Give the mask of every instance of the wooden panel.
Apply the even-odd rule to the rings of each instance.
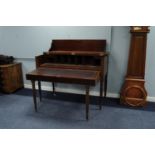
[[[141,36],[141,34],[137,36],[133,35],[132,38],[130,54],[129,59],[128,70],[127,75],[131,76],[135,76],[140,78],[144,78],[145,65],[146,49],[146,37],[142,34]]]
[[[14,63],[16,64],[4,65],[0,65],[1,75],[1,90],[6,93],[11,93],[18,89],[23,87],[23,81],[22,72],[21,63]]]
[[[65,64],[50,63],[45,63],[41,65],[41,67],[50,68],[54,68],[69,69],[78,69],[81,70],[79,69],[84,70],[94,70],[101,71],[103,68],[100,66],[86,65],[79,65]]]
[[[66,51],[64,50],[68,51],[66,50],[71,51],[101,51],[105,50],[106,46],[106,40],[53,40],[52,42],[51,49],[50,47],[49,51],[55,50],[62,51],[60,50]]]

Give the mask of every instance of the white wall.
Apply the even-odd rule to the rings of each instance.
[[[146,72],[145,76],[146,82],[146,86],[148,93],[149,96],[155,97],[155,26],[151,26],[153,27],[150,27],[150,33],[148,35],[147,53],[146,62]]]
[[[124,80],[126,72],[128,59],[129,48],[130,40],[129,27],[116,26],[118,27],[112,27],[112,36],[111,47],[109,72],[109,77],[108,82],[109,80],[108,87],[108,91],[111,93],[117,94],[120,93],[120,90]]]

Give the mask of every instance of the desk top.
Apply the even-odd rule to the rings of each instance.
[[[100,72],[98,71],[83,70],[75,69],[69,69],[51,68],[47,68],[41,67],[27,74],[26,75],[27,80],[34,80],[47,81],[56,82],[67,83],[84,84],[95,85],[98,80],[99,80]]]

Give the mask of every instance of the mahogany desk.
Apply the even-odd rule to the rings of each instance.
[[[41,100],[41,81],[52,82],[68,83],[85,85],[86,91],[85,104],[86,102],[86,118],[88,121],[89,115],[89,90],[90,86],[95,86],[98,81],[99,81],[100,77],[100,71],[87,70],[71,69],[52,68],[39,67],[39,68],[27,74],[26,75],[27,80],[31,80],[32,84],[33,93],[33,97],[35,110],[37,113],[37,105],[36,94],[35,81],[38,81],[38,86],[39,90],[40,102]],[[100,92],[100,102],[99,104],[100,110],[102,105],[101,104],[102,96],[103,92]]]

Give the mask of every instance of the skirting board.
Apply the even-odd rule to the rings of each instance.
[[[68,89],[64,88],[56,87],[56,92],[63,92],[77,94],[84,94],[86,93],[82,90],[72,89],[66,88]],[[111,93],[107,92],[107,97],[114,98],[119,98],[120,96],[120,94],[115,93]],[[42,86],[42,90],[48,91],[52,91],[52,87],[46,86]],[[90,91],[90,95],[95,96],[99,96],[99,92],[97,91]],[[152,97],[148,96],[147,99],[147,101],[151,102],[155,102],[155,97]],[[29,84],[24,84],[24,87],[30,89],[32,89],[32,86]],[[37,86],[36,88],[38,89]]]

